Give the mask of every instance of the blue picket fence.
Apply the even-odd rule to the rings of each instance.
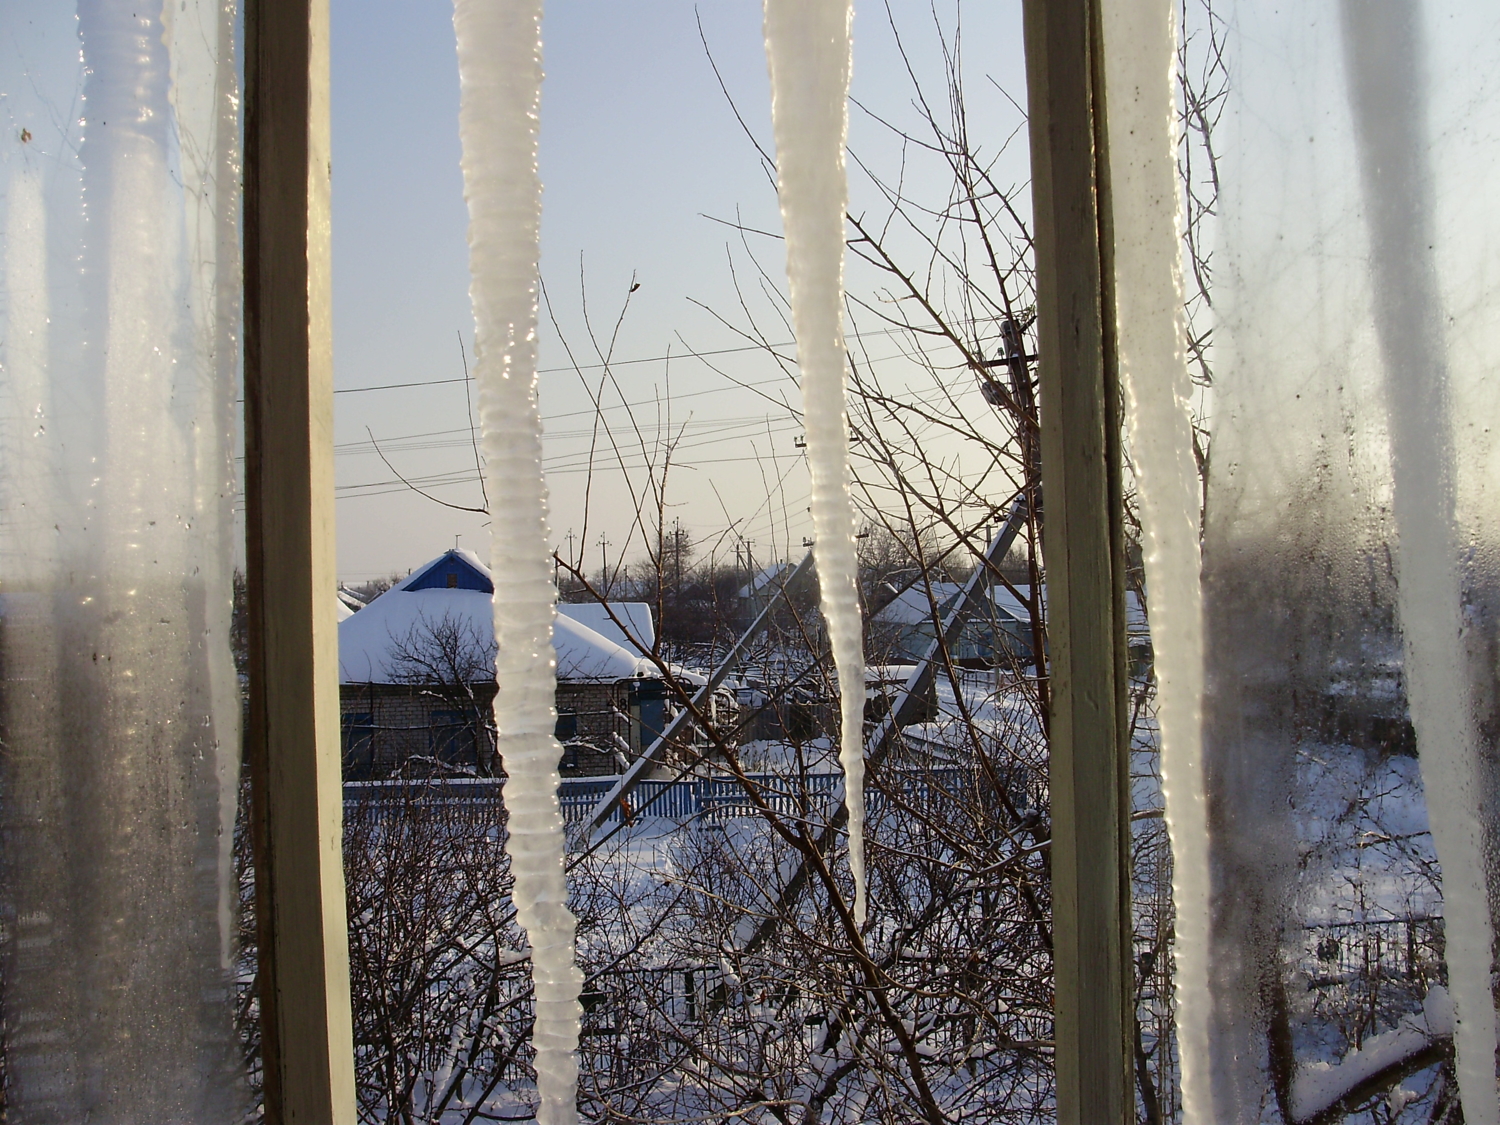
[[[725,775],[703,778],[641,780],[610,818],[612,824],[623,818],[658,817],[674,821],[718,823],[757,814],[757,806],[738,779]],[[432,779],[418,780],[350,782],[344,785],[345,816],[382,815],[381,810],[413,801],[428,805],[460,805],[468,807],[501,803],[502,779]],[[766,806],[782,817],[825,819],[828,797],[842,792],[842,776],[837,773],[811,773],[798,777],[759,773],[747,776]],[[563,779],[558,793],[564,820],[571,825],[585,820],[618,780],[618,776]],[[974,783],[971,771],[943,769],[903,774],[905,799],[919,802],[950,798]],[[878,792],[868,791],[867,808],[873,815],[883,803]]]
[[[726,777],[641,781],[625,799],[623,810],[617,808],[610,821],[617,824],[622,815],[659,817],[677,821],[697,820],[715,822],[753,815],[757,808],[738,779]],[[840,774],[809,774],[800,779],[764,774],[748,775],[766,804],[779,815],[793,817],[821,811],[825,797],[841,784]],[[614,777],[564,780],[559,795],[565,821],[572,823],[584,820],[619,780]]]

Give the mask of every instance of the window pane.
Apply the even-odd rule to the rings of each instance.
[[[1209,862],[1208,989],[1179,993],[1206,1021],[1179,1043],[1186,1095],[1218,1121],[1444,1120],[1461,1094],[1466,1121],[1496,1121],[1491,905],[1496,899],[1495,649],[1500,627],[1493,492],[1496,324],[1493,268],[1500,232],[1483,198],[1500,165],[1492,90],[1497,50],[1492,15],[1415,4],[1188,5],[1185,62],[1191,335],[1206,478],[1202,541],[1206,686],[1203,717],[1208,837],[1179,851],[1180,863],[1202,846]]]
[[[64,5],[23,0],[0,11],[0,74],[6,139],[0,147],[0,258],[4,271],[0,332],[3,650],[6,1075],[15,1120],[235,1121],[244,1089],[233,1020],[239,902],[233,852],[239,773],[240,684],[231,649],[239,303],[237,119],[234,5],[195,0],[147,10],[110,0]]]

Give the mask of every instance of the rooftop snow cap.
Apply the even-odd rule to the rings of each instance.
[[[581,602],[577,603],[559,603],[557,609],[558,615],[568,617],[632,652],[650,653],[655,644],[655,633],[650,604],[643,602]]]
[[[484,668],[486,676],[494,676],[493,585],[490,569],[470,550],[454,549],[428,563],[338,625],[341,683],[412,683],[419,675],[411,654],[446,643],[473,649],[466,663]],[[577,621],[559,615],[553,626],[553,645],[557,660],[557,678],[562,681],[607,683],[651,674],[651,669],[636,655]]]
[[[895,625],[912,625],[930,621],[932,614],[928,583],[917,582],[901,591],[891,602],[874,615],[877,622]],[[997,616],[1028,623],[1030,618],[1028,605],[1004,586],[992,586],[990,593]],[[961,583],[934,581],[929,584],[932,600],[936,603],[939,616],[945,616],[957,602],[963,591]],[[1029,586],[1021,585],[1016,587],[1022,598],[1030,598]],[[982,591],[978,596],[975,613],[983,616]]]

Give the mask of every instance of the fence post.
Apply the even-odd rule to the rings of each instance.
[[[1123,554],[1119,394],[1115,360],[1112,244],[1098,0],[1025,0],[1024,15],[1037,257],[1043,489],[1047,505],[1042,537],[1048,583],[1051,704],[1049,723],[1052,830],[1057,1102],[1061,1125],[1123,1125],[1134,1120],[1129,892],[1128,757],[1124,734]]]

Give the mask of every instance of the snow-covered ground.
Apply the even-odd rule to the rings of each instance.
[[[570,841],[569,881],[585,978],[582,1058],[584,1098],[607,1097],[617,1112],[657,1119],[700,1119],[734,1110],[746,1098],[807,1100],[833,1075],[845,1074],[824,1119],[857,1122],[876,1093],[846,1067],[901,1067],[902,1045],[872,1025],[854,1036],[828,1022],[851,972],[847,942],[828,897],[815,883],[781,907],[780,890],[797,867],[795,851],[747,801],[702,800],[692,814],[654,816],[643,795],[631,817]],[[943,1105],[1016,1104],[995,1120],[1046,1121],[1050,1111],[1050,959],[1040,947],[1028,947],[1024,901],[988,872],[1036,860],[1046,849],[1024,835],[1045,823],[1046,763],[1032,684],[1022,678],[967,671],[955,682],[938,677],[936,718],[906,730],[906,739],[871,775],[872,912],[865,947],[882,965]],[[1443,1049],[1442,903],[1416,761],[1401,755],[1309,743],[1302,753],[1291,799],[1300,860],[1282,933],[1281,972],[1296,1068],[1293,1096],[1307,1112],[1336,1102],[1391,1062]],[[1139,709],[1132,769],[1136,851],[1136,926],[1143,1047],[1165,1112],[1175,1108],[1176,1065],[1170,992],[1171,870],[1162,818],[1150,707]],[[740,766],[759,780],[785,826],[815,830],[838,809],[837,749],[824,737],[806,742],[758,741],[740,746]],[[525,1044],[524,947],[512,921],[479,941],[514,1000],[489,1025]],[[459,1121],[475,1106],[511,1116],[533,1098],[523,1051],[500,1069],[498,1085],[468,1084],[437,1119]],[[1422,1121],[1442,1094],[1439,1067],[1428,1060],[1377,1106],[1350,1121]],[[707,765],[680,783],[713,795],[739,784]],[[830,870],[846,896],[851,890],[836,848]],[[990,763],[1000,789],[980,781],[976,754]],[[971,978],[964,948],[988,970]],[[762,920],[773,917],[773,936],[758,945]],[[497,868],[491,886],[505,890],[503,863]],[[998,824],[1011,834],[986,844]]]

